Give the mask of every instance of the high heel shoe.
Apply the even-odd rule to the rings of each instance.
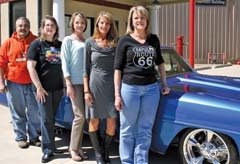
[[[77,161],[81,161],[84,159],[75,151],[71,150],[70,153],[70,157],[71,155],[72,160]]]
[[[82,149],[80,149],[79,152],[79,156],[84,160],[88,159],[89,157],[84,153]]]

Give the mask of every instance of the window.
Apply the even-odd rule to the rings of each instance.
[[[10,20],[9,22],[10,32],[9,36],[11,36],[11,35],[15,30],[15,23],[18,18],[24,16],[25,18],[26,14],[26,4],[25,0],[17,0],[19,1],[10,2]]]

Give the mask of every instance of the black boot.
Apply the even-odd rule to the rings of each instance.
[[[90,139],[94,150],[95,152],[95,156],[97,164],[106,164],[104,160],[103,159],[101,148],[99,142],[98,134],[97,134],[98,132],[96,131],[94,132],[89,132]]]
[[[114,136],[111,136],[106,133],[105,135],[104,142],[104,146],[103,144],[104,148],[104,159],[106,163],[110,163],[109,154],[109,149],[110,147]]]

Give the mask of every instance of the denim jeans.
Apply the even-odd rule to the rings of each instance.
[[[120,156],[122,164],[148,164],[148,159],[149,149],[151,144],[152,130],[160,98],[160,86],[157,82],[149,85],[129,85],[122,83],[121,90],[121,94],[124,106],[120,113],[120,144],[119,148]]]
[[[32,85],[33,84],[20,84],[9,81],[6,81],[6,85],[8,89],[6,94],[11,115],[15,136],[16,134],[15,140],[17,141],[24,140],[26,141],[29,136],[29,140],[35,140],[38,136],[37,130],[41,129],[40,128],[40,116],[33,90]]]
[[[46,154],[54,153],[55,147],[55,136],[54,132],[55,124],[55,115],[59,105],[61,99],[63,94],[63,90],[57,90],[59,91],[54,91],[52,92],[48,91],[48,96],[44,97],[46,98],[46,101],[43,103],[38,102],[38,106],[40,111],[41,121],[41,125],[42,143],[42,151],[45,155]]]

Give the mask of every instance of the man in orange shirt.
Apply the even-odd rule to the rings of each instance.
[[[37,36],[33,35],[30,30],[30,22],[26,17],[21,17],[16,20],[16,32],[13,33],[11,37],[4,42],[0,48],[0,93],[6,93],[7,98],[12,120],[14,132],[16,136],[15,140],[20,148],[28,148],[29,145],[40,146],[41,144],[39,139],[38,128],[40,129],[40,117],[39,112],[33,90],[32,83],[26,64],[27,51],[30,44]],[[29,138],[29,142],[27,141]]]

